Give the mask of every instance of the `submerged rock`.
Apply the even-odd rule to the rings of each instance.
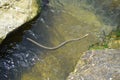
[[[86,52],[86,53],[83,57],[81,61],[80,59],[73,73],[71,73],[67,79],[68,80],[119,80],[120,78],[120,56],[119,58],[120,54],[120,50],[110,49],[106,49],[108,50],[104,50],[90,51]]]
[[[25,23],[34,18],[38,13],[40,9],[38,0],[0,0],[0,44],[1,42],[4,38],[5,38],[7,34],[20,26]]]

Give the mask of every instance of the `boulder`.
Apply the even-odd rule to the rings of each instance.
[[[39,2],[38,0],[0,0],[0,44],[1,42],[4,38],[5,38],[8,33],[9,33],[23,24],[29,21],[35,17],[38,13],[40,11]]]
[[[102,50],[90,51],[86,52],[84,56],[83,55],[82,59],[79,60],[77,65],[74,71],[74,72],[71,73],[67,79],[68,80],[119,80],[120,78],[120,56],[119,58],[120,54],[120,50],[118,49],[119,50],[115,49],[117,50],[113,49],[108,49],[106,50]]]

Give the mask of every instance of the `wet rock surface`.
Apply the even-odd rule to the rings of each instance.
[[[0,44],[1,42],[4,38],[5,38],[7,34],[14,30],[23,24],[34,18],[38,13],[40,11],[39,6],[39,4],[37,0],[0,0]]]
[[[75,68],[74,72],[71,73],[67,79],[68,80],[119,80],[120,78],[120,56],[119,58],[120,54],[120,50],[118,49],[119,50],[115,49],[107,49],[105,50],[99,50],[87,51],[83,57],[79,60]]]

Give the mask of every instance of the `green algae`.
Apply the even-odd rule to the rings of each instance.
[[[89,50],[96,50],[101,49],[99,50],[110,48],[115,49],[119,49],[120,47],[120,30],[119,29],[117,30],[112,31],[109,35],[105,36],[105,38],[103,42],[99,42],[95,44],[92,44],[89,48]]]

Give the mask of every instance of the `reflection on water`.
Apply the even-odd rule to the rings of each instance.
[[[87,4],[85,1],[81,0],[55,0],[51,0],[49,6],[44,7],[37,19],[31,22],[24,25],[18,30],[17,31],[10,34],[3,43],[0,47],[1,47],[1,55],[3,55],[0,60],[0,79],[5,80],[65,80],[66,78],[73,69],[76,64],[77,61],[80,57],[84,51],[88,50],[89,46],[92,44],[97,42],[98,38],[96,37],[100,34],[103,29],[107,29],[104,31],[108,31],[107,33],[111,30],[110,26],[114,27],[112,25],[108,25],[104,23],[98,14],[97,16],[94,11],[92,6]],[[28,37],[33,39],[41,44],[45,45],[46,46],[55,46],[59,44],[64,41],[75,38],[77,38],[86,34],[86,33],[90,33],[88,37],[82,40],[74,42],[72,42],[56,50],[48,51],[50,50],[45,50],[33,44],[26,39]]]

